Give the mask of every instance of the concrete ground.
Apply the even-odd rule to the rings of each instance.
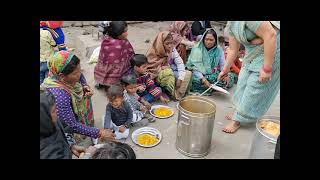
[[[256,132],[255,125],[242,127],[234,134],[229,134],[222,132],[222,128],[229,122],[225,119],[225,115],[232,110],[231,96],[235,93],[236,85],[228,91],[232,94],[228,96],[217,92],[207,97],[215,100],[217,109],[215,117],[212,139],[212,145],[210,153],[203,158],[208,159],[243,159],[248,158],[254,133]],[[176,109],[177,102],[170,101],[169,106],[175,110],[175,114],[171,118],[165,119],[159,119],[154,123],[149,123],[148,126],[156,128],[162,133],[162,140],[160,144],[152,148],[143,148],[134,144],[131,139],[131,134],[136,128],[135,127],[130,129],[130,138],[126,139],[124,142],[128,143],[134,150],[138,159],[189,159],[189,157],[183,155],[177,151],[175,145],[177,125],[177,117],[178,113]],[[76,48],[75,53],[77,55],[81,58],[81,67],[90,87],[94,87],[94,79],[93,75],[94,69],[94,65],[86,64],[94,48],[100,46],[101,41],[97,39],[97,28],[92,26],[87,26],[85,27],[72,27],[64,28],[66,39],[66,43],[68,47]],[[145,54],[158,32],[167,28],[172,21],[167,21],[163,22],[147,22],[136,24],[130,24],[128,32],[129,36],[128,39],[132,44],[136,53],[140,53]],[[96,127],[101,128],[102,126],[101,117],[105,111],[105,108],[108,101],[103,90],[94,89],[94,94],[92,98],[95,118],[95,123]],[[280,92],[266,115],[280,116]],[[147,40],[151,41],[148,43],[144,42]],[[160,102],[155,103],[160,105]],[[90,34],[84,33],[85,31]]]

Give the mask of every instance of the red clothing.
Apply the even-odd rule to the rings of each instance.
[[[230,72],[233,72],[238,76],[240,72],[242,66],[242,62],[240,61],[238,57],[237,57],[233,64],[231,65]],[[225,53],[225,57],[226,57],[227,57],[227,53]],[[226,59],[228,58],[226,58],[224,58]]]

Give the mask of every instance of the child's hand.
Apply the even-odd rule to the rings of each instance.
[[[147,107],[143,105],[142,104],[140,108],[141,110],[141,111],[145,113],[146,112],[148,111]]]
[[[149,110],[151,109],[151,105],[148,101],[144,101],[143,103],[145,107]]]
[[[100,133],[99,131],[101,141],[109,140],[113,140],[115,139],[115,135],[111,129],[100,129]]]
[[[162,96],[160,96],[161,103],[162,101],[164,104],[168,104],[168,103],[170,100],[169,99]]]
[[[121,127],[120,125],[119,132],[123,133],[126,129],[126,127],[122,125]]]

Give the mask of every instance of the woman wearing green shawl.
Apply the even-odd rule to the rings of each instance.
[[[46,78],[41,86],[44,89],[46,89],[54,95],[56,100],[57,111],[58,117],[62,122],[67,132],[80,134],[94,138],[106,138],[113,139],[114,135],[112,132],[106,129],[101,129],[94,127],[94,119],[91,98],[93,94],[92,89],[88,85],[84,77],[81,72],[80,67],[80,61],[78,57],[73,54],[66,51],[59,51],[54,54],[49,61],[49,76]]]
[[[224,58],[224,53],[222,49],[217,45],[219,44],[216,31],[212,28],[206,30],[198,44],[193,48],[190,55],[188,59],[187,65],[186,65],[188,69],[193,71],[192,83],[191,92],[197,92],[201,93],[211,86],[210,85],[216,82],[221,69],[223,68],[225,59]],[[228,88],[233,87],[235,74],[233,73],[229,73],[216,85],[224,88]],[[211,90],[206,94],[211,94],[212,90]]]
[[[220,73],[219,78],[228,72],[229,72],[231,64],[233,63],[237,56],[240,45],[240,43],[244,45],[246,50],[246,55],[243,60],[243,66],[240,72],[236,90],[233,98],[233,102],[235,106],[235,112],[227,115],[227,119],[232,121],[223,129],[224,132],[233,133],[241,126],[239,124],[254,123],[266,113],[280,90],[280,21],[232,21],[227,24],[226,30],[229,34],[229,52],[227,58],[227,60],[222,72]]]

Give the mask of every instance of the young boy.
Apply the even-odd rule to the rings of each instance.
[[[138,88],[136,76],[135,74],[126,74],[128,75],[124,75],[121,79],[121,82],[124,87],[124,96],[125,100],[130,106],[133,112],[133,117],[132,122],[134,123],[139,121],[143,119],[143,118],[147,118],[149,122],[155,122],[155,119],[147,112],[149,111],[151,107],[150,103],[146,101],[137,94],[137,88]]]
[[[137,77],[137,82],[138,86],[137,89],[137,93],[141,98],[141,102],[147,101],[147,102],[151,103],[159,99],[163,102],[165,103],[169,101],[169,100],[168,96],[164,93],[162,91],[160,87],[156,86],[156,85],[150,74],[148,74],[144,65],[147,63],[147,58],[145,55],[141,54],[138,54],[134,55],[131,61],[131,64],[133,68],[133,72]]]
[[[132,121],[133,116],[133,112],[129,104],[125,101],[124,100],[123,88],[122,87],[117,85],[113,85],[108,88],[107,95],[109,102],[107,106],[106,107],[106,112],[104,118],[103,116],[104,122],[104,128],[107,129],[113,129],[116,135],[115,139],[125,139],[128,137],[129,133],[129,126]]]

